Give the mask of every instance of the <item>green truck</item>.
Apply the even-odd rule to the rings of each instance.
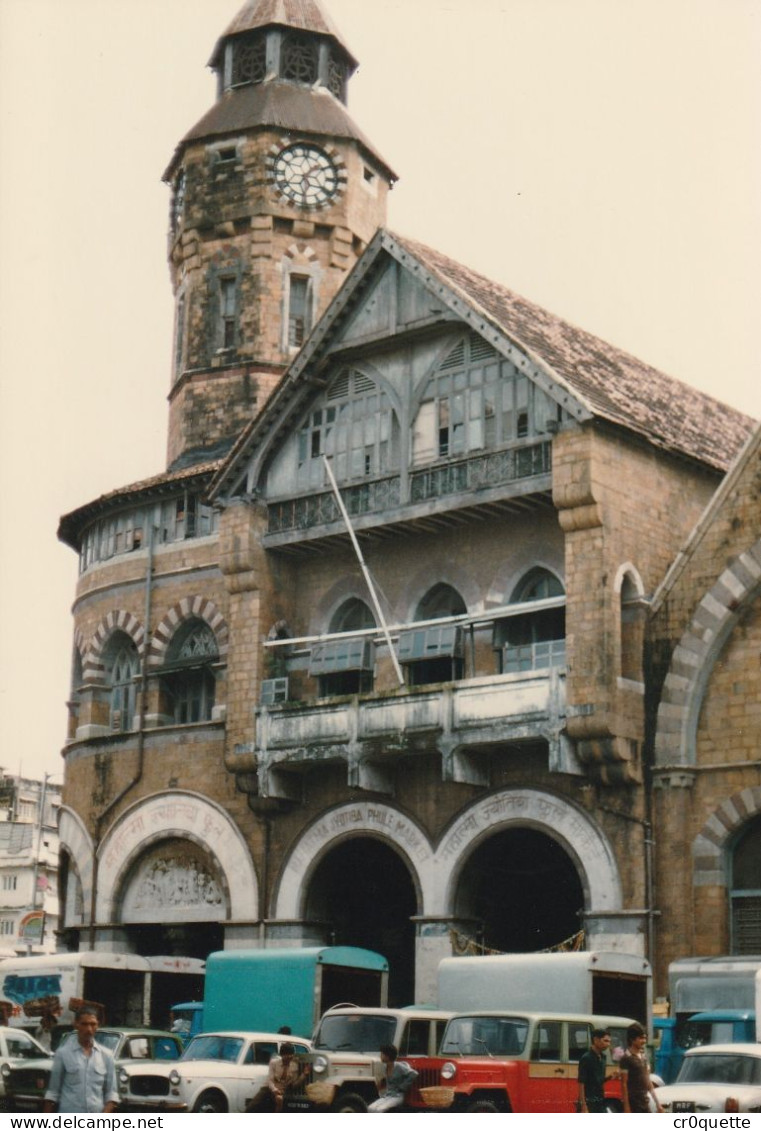
[[[387,1005],[388,961],[377,953],[354,947],[324,947],[230,950],[211,953],[207,959],[203,1003],[181,1002],[172,1008],[174,1023],[184,1038],[203,1032],[230,1030],[276,1032],[286,1025],[294,1036],[311,1037],[323,1012],[338,1004],[375,1007]]]

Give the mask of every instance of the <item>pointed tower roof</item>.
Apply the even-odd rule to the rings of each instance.
[[[212,68],[218,65],[221,47],[225,40],[232,36],[275,25],[331,37],[345,52],[355,68],[358,62],[349,50],[341,35],[319,0],[248,0],[218,40],[209,63]]]

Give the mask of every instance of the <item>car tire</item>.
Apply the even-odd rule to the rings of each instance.
[[[331,1106],[331,1111],[337,1113],[366,1113],[368,1110],[368,1103],[362,1096],[356,1093],[345,1092],[338,1095]]]
[[[201,1094],[193,1107],[193,1113],[228,1113],[228,1108],[227,1101],[221,1093],[217,1091],[208,1091]]]
[[[501,1109],[497,1104],[489,1100],[478,1100],[466,1108],[466,1113],[498,1113]]]

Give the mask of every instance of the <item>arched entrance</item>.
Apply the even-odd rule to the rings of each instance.
[[[405,1005],[414,1001],[415,947],[415,928],[412,918],[418,911],[416,893],[412,878],[404,861],[387,843],[371,836],[358,836],[340,841],[323,856],[310,877],[306,899],[306,919],[324,925],[327,941],[332,944],[363,947],[380,953],[389,961],[389,1005]]]
[[[459,919],[472,922],[474,931],[485,947],[504,952],[532,952],[547,949],[576,934],[582,926],[581,914],[585,904],[583,887],[573,860],[560,843],[545,832],[532,827],[512,826],[496,832],[478,844],[462,867],[455,895],[456,914]]]

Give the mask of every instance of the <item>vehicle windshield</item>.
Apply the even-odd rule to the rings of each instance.
[[[97,1031],[95,1039],[97,1043],[112,1053],[115,1051],[120,1040],[120,1035],[116,1033]],[[69,1038],[77,1039],[76,1033],[72,1033]]]
[[[321,1020],[315,1038],[313,1048],[332,1051],[347,1050],[355,1052],[374,1053],[378,1056],[381,1045],[394,1043],[396,1028],[396,1018],[388,1015],[337,1014],[333,1015],[327,1014]]]
[[[50,1054],[43,1049],[36,1041],[26,1034],[20,1032],[6,1037],[6,1044],[8,1056],[13,1057],[31,1059],[45,1057],[49,1057]]]
[[[219,1035],[200,1035],[193,1038],[180,1058],[182,1061],[201,1060],[207,1059],[230,1062],[236,1062],[244,1042],[242,1038],[238,1038]]]
[[[485,1016],[467,1016],[450,1020],[445,1031],[440,1051],[441,1055],[450,1056],[496,1056],[518,1056],[523,1053],[526,1043],[529,1025],[527,1018],[512,1016],[501,1017]]]
[[[761,1057],[732,1054],[708,1053],[699,1055],[685,1057],[676,1080],[676,1084],[691,1083],[743,1085],[761,1085]]]
[[[701,1021],[687,1020],[677,1027],[676,1042],[679,1046],[685,1049],[711,1044],[732,1043],[734,1028],[734,1021]]]

